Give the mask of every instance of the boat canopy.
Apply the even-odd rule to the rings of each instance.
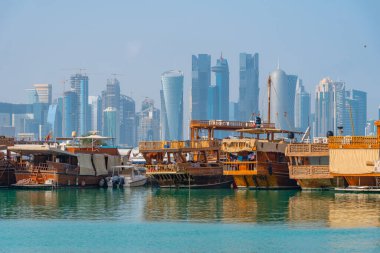
[[[17,145],[9,147],[8,146],[8,150],[15,153],[27,155],[30,154],[48,154],[65,155],[76,156],[76,154],[69,152],[65,151],[54,146],[48,145],[27,144],[21,144],[23,145]]]
[[[108,175],[108,170],[107,172],[106,166],[105,155],[103,154],[93,154],[93,163],[95,167],[96,173],[97,176],[102,175]]]
[[[281,129],[267,128],[252,128],[250,129],[243,129],[235,130],[238,132],[252,134],[268,134],[275,133],[273,134],[291,133],[300,134],[304,134],[303,132],[286,130]]]
[[[82,153],[78,154],[78,160],[80,171],[80,175],[96,176],[95,175],[95,171],[92,164],[91,158],[91,154],[85,154]]]
[[[341,148],[343,149],[329,149],[329,157],[330,163],[329,167],[331,173],[342,174],[362,174],[373,173],[375,172],[375,168],[374,164],[379,160],[380,149],[347,149]]]
[[[115,139],[112,137],[106,137],[98,135],[90,135],[88,136],[78,137],[75,139],[86,140],[102,140]]]
[[[250,152],[254,151],[265,152],[279,152],[284,153],[287,145],[289,144],[283,141],[271,141],[258,139],[248,138],[244,138],[242,139],[223,139],[221,149],[223,152],[234,153],[243,152],[245,151]]]

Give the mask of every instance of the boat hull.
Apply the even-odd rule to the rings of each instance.
[[[69,186],[78,187],[78,186],[85,187],[89,187],[98,186],[100,179],[105,178],[102,176],[93,176],[81,175],[69,174],[45,171],[46,172],[33,173],[29,171],[15,171],[16,184],[12,186],[19,186],[24,185],[22,186],[33,185],[53,185],[57,187],[71,187]],[[48,184],[45,182],[52,182]]]
[[[226,188],[230,188],[233,184],[233,178],[229,176],[217,175],[219,176],[197,176],[182,174],[183,175],[173,174],[168,174],[164,175],[154,175],[153,178],[157,182],[159,187],[164,188],[180,188],[201,189],[205,189]]]
[[[14,170],[14,168],[0,168],[0,186],[9,186],[15,183],[16,181]]]

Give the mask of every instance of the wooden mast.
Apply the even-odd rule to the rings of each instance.
[[[271,98],[271,77],[269,74],[268,81],[268,124],[270,124],[271,120],[271,100],[270,102]],[[267,137],[268,142],[270,137],[269,133],[268,132]],[[272,133],[272,141],[274,137]]]
[[[268,123],[272,122],[271,121],[271,78],[269,74],[268,81]]]

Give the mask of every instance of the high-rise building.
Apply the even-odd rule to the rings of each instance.
[[[216,65],[212,67],[212,71],[215,72],[216,81],[216,85],[218,92],[218,111],[218,115],[217,120],[229,120],[229,69],[227,60],[222,57],[222,54],[221,56],[217,61]]]
[[[62,115],[58,104],[51,104],[48,109],[47,122],[49,125],[49,131],[54,137],[58,137],[62,136]]]
[[[356,135],[363,136],[365,135],[365,131],[367,120],[367,93],[363,91],[353,89],[351,90],[346,90],[345,104],[344,119],[343,129],[345,135]]]
[[[115,78],[111,79],[108,79],[107,82],[105,96],[105,109],[109,107],[112,107],[118,109],[120,108],[120,82]]]
[[[295,112],[294,116],[295,120],[295,128],[299,131],[300,131],[304,132],[310,124],[311,102],[310,97],[310,93],[306,92],[304,87],[302,83],[302,79],[298,78],[296,86],[295,103]]]
[[[219,90],[217,86],[213,85],[212,85],[208,87],[208,106],[207,104],[208,119],[213,119],[211,120],[219,119],[220,114],[219,113]]]
[[[108,137],[112,137],[114,141],[115,144],[119,144],[120,136],[120,123],[119,125],[120,120],[119,116],[119,112],[116,108],[108,107],[103,112],[104,125],[103,126],[103,135]]]
[[[234,121],[240,120],[239,119],[238,103],[236,102],[230,102],[229,109],[229,120]]]
[[[64,92],[63,105],[63,135],[66,137],[71,137],[73,131],[77,132],[78,126],[78,97],[76,92],[72,90]]]
[[[197,120],[204,120],[208,119],[207,111],[208,89],[211,83],[211,56],[207,54],[199,54],[198,56],[194,55],[192,57],[192,76],[191,99],[191,118]]]
[[[240,62],[239,83],[239,87],[238,116],[238,120],[247,121],[251,119],[253,115],[259,115],[259,55],[256,53],[253,55],[245,53],[240,53],[239,58]]]
[[[70,80],[71,82],[71,87],[77,95],[78,99],[77,98],[78,116],[78,130],[77,134],[81,136],[87,134],[90,129],[90,125],[89,125],[91,121],[90,118],[91,114],[89,110],[88,101],[89,88],[88,85],[88,76],[83,74],[78,73],[76,74],[71,76]]]
[[[121,121],[120,128],[120,143],[125,144],[129,146],[135,146],[137,145],[136,140],[136,135],[137,131],[136,126],[136,120],[135,101],[130,97],[125,95],[121,95],[120,98],[120,123]]]
[[[183,140],[183,81],[184,77],[181,71],[172,70],[163,73],[161,77],[162,90],[160,91],[161,99],[161,139],[168,140]]]
[[[90,127],[91,131],[101,131],[102,129],[102,107],[101,98],[98,96],[89,96],[89,102],[91,114],[91,122]]]
[[[52,102],[52,85],[50,84],[34,84],[34,88],[36,92],[37,96],[37,101],[40,103],[44,103],[51,104]]]
[[[335,135],[339,134],[338,131],[338,127],[344,127],[344,114],[346,106],[345,97],[346,97],[345,90],[345,84],[342,82],[334,82],[329,78],[323,78],[317,86],[316,91],[315,119],[315,130],[314,137],[321,137],[326,136],[327,131],[332,131]]]
[[[290,130],[294,130],[294,110],[295,94],[296,88],[297,76],[293,75],[288,75],[282,70],[278,68],[270,74],[271,82],[271,119],[272,123],[275,123],[275,127]]]
[[[38,95],[36,90],[34,89],[27,89],[25,90],[27,94],[27,103],[30,104],[38,103]]]
[[[154,107],[154,101],[146,97],[142,103],[141,111],[137,115],[138,126],[137,131],[137,142],[144,141],[156,141],[160,140],[160,110]]]

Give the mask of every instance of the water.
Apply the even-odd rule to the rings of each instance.
[[[277,191],[191,190],[171,190],[141,188],[139,189],[65,189],[54,191],[0,190],[0,252],[194,252],[376,252],[380,252],[380,195],[372,194],[358,194],[323,192]]]

